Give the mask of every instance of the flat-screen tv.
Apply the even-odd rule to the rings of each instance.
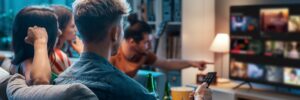
[[[300,88],[300,4],[295,4],[291,5],[264,5],[242,6],[232,6],[230,9],[230,35],[231,39],[230,50],[230,64],[229,62],[230,79],[239,80],[249,82],[261,83],[266,84],[278,86],[284,86],[294,88]]]

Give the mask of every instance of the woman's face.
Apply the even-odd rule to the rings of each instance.
[[[66,38],[66,40],[72,40],[76,39],[76,35],[77,29],[75,25],[74,18],[72,17],[64,30],[63,29],[62,36]]]

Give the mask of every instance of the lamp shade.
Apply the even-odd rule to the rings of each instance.
[[[226,33],[218,33],[214,39],[210,47],[210,50],[214,52],[221,53],[225,53],[229,52],[230,43],[230,39],[228,34]]]

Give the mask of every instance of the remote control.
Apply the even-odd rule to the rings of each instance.
[[[211,72],[207,73],[207,74],[203,80],[203,82],[206,82],[207,84],[207,89],[211,83],[216,79],[216,72]]]

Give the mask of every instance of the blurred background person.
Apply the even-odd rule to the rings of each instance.
[[[53,64],[51,66],[53,72],[57,75],[59,74],[72,64],[68,56],[65,52],[66,52],[70,55],[71,54],[70,47],[71,46],[76,52],[80,54],[83,50],[83,46],[82,42],[76,35],[77,29],[75,25],[74,18],[72,14],[72,10],[64,6],[58,5],[54,5],[50,7],[54,10],[54,11],[57,16],[58,21],[59,25],[59,28],[62,34],[58,37],[58,40],[56,46],[54,50],[54,54],[50,56],[50,59]]]
[[[199,68],[200,70],[204,70],[207,63],[208,64],[212,64],[214,63],[203,61],[192,61],[188,60],[172,59],[166,59],[158,58],[154,52],[150,51],[151,48],[152,34],[150,25],[143,21],[138,21],[135,16],[131,16],[128,18],[130,25],[129,27],[125,29],[124,34],[124,39],[121,43],[120,47],[118,49],[116,54],[111,57],[110,62],[120,70],[128,75],[128,76],[133,77],[137,74],[137,72],[143,65],[147,65],[167,70],[176,70],[191,67]]]

